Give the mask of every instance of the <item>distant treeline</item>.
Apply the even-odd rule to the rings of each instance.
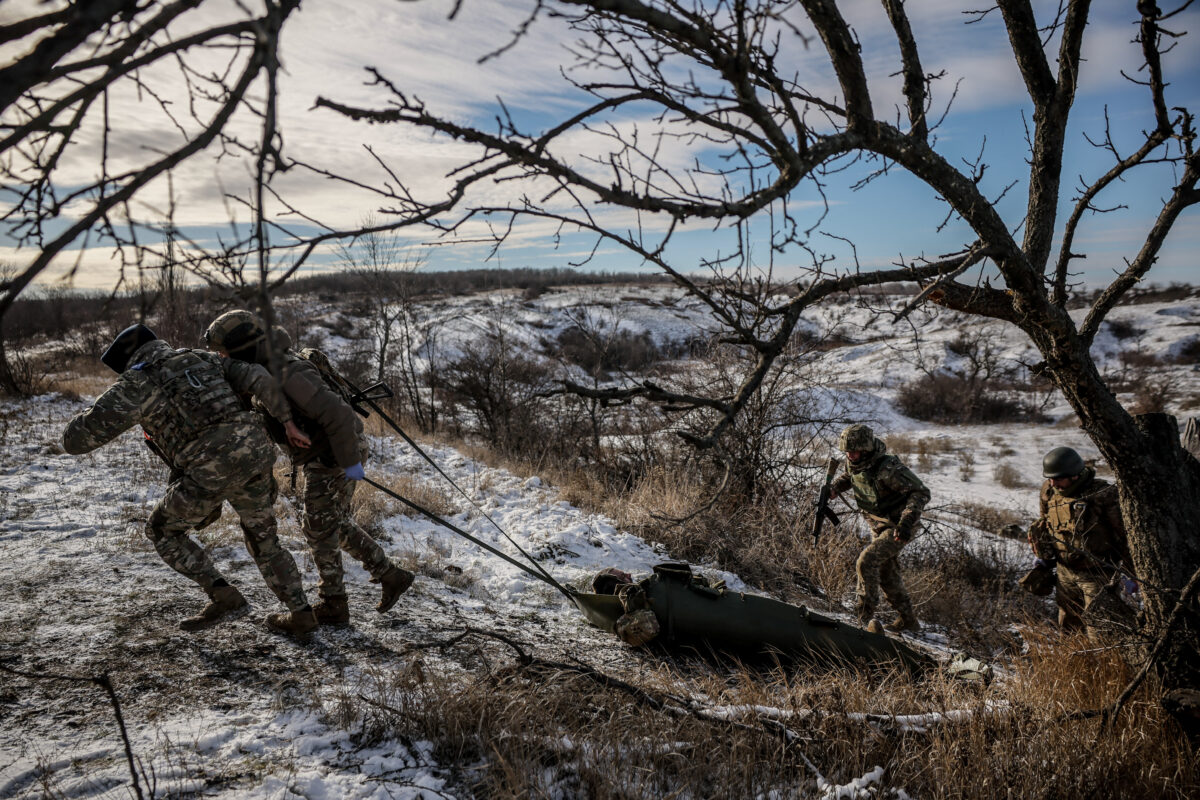
[[[176,285],[169,290],[153,289],[115,294],[99,291],[80,291],[56,288],[35,290],[18,299],[0,321],[5,341],[19,342],[40,336],[55,336],[82,326],[110,320],[118,329],[122,322],[162,315],[187,317],[186,326],[230,307],[228,292],[205,286]],[[552,287],[609,284],[665,284],[671,280],[660,273],[622,272],[588,272],[565,268],[480,269],[452,271],[415,271],[404,274],[410,297],[454,296],[503,289],[521,290],[530,299]],[[314,295],[328,301],[365,292],[372,278],[352,270],[317,274],[294,278],[275,294],[281,297]],[[1200,288],[1188,284],[1172,283],[1164,287],[1153,283],[1133,288],[1121,301],[1126,304],[1173,301],[1200,296]],[[900,283],[858,290],[858,294],[910,294],[914,288]],[[1072,300],[1073,308],[1095,301],[1097,292],[1079,292]]]
[[[441,295],[456,296],[475,292],[505,289],[518,289],[534,295],[553,286],[616,284],[660,284],[669,282],[669,278],[660,273],[612,272],[587,272],[566,268],[537,269],[533,268],[499,269],[477,269],[435,272],[418,270],[406,274],[406,283],[414,296]],[[283,296],[302,294],[324,295],[365,291],[371,279],[360,272],[352,270],[344,272],[324,273],[293,279],[278,293]]]
[[[228,292],[205,286],[177,286],[168,291],[159,289],[117,293],[49,288],[35,289],[17,300],[0,321],[6,341],[19,342],[40,336],[54,336],[90,324],[110,319],[117,328],[130,321],[170,312],[171,317],[186,309],[189,316],[208,317],[229,306]],[[500,289],[518,289],[533,297],[552,286],[610,284],[661,284],[670,280],[661,274],[625,272],[588,272],[569,269],[544,269],[518,268],[428,272],[419,270],[404,274],[411,296],[417,298],[441,295],[460,295]],[[276,295],[282,297],[311,294],[334,300],[339,295],[353,295],[367,290],[368,279],[354,270],[318,274],[291,279]]]

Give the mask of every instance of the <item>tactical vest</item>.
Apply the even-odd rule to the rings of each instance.
[[[850,472],[850,476],[856,503],[863,512],[876,517],[889,518],[904,507],[907,501],[907,495],[892,491],[880,485],[878,478],[878,473],[888,459],[895,457],[886,454],[875,463],[860,471]]]
[[[1070,496],[1054,491],[1047,500],[1046,525],[1047,531],[1053,538],[1053,544],[1058,556],[1058,561],[1073,569],[1093,569],[1101,566],[1097,559],[1114,560],[1117,554],[1118,546],[1114,533],[1101,523],[1097,495],[1109,486],[1106,481],[1094,480],[1088,488],[1092,490],[1079,496]]]
[[[151,356],[151,360],[131,367],[146,377],[159,390],[152,393],[143,411],[142,426],[172,461],[184,447],[199,438],[204,430],[215,425],[238,421],[245,411],[240,399],[226,378],[220,366],[187,349],[167,351],[162,357]]]

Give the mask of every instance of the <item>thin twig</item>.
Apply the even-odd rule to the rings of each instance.
[[[118,698],[108,673],[97,676],[82,677],[49,673],[29,673],[0,664],[0,671],[29,679],[70,681],[96,684],[104,690],[113,709],[122,741],[135,795],[140,800],[145,800],[137,774],[134,756]]]

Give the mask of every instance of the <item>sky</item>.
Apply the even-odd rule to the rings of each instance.
[[[451,171],[477,155],[469,146],[410,128],[352,122],[313,104],[317,96],[371,108],[386,107],[388,96],[368,83],[367,66],[376,68],[400,89],[424,101],[432,113],[488,128],[502,104],[518,123],[535,132],[577,109],[579,99],[561,77],[574,37],[561,20],[542,16],[502,55],[479,62],[509,42],[533,4],[466,0],[452,20],[450,0],[327,2],[306,2],[284,30],[280,117],[286,156],[354,177],[364,185],[401,178],[423,198],[440,200]],[[993,197],[1015,182],[998,206],[1011,228],[1019,227],[1026,203],[1025,130],[1032,112],[997,13],[968,24],[978,3],[925,0],[907,5],[927,73],[945,73],[933,86],[934,116],[951,106],[936,133],[939,152],[960,166],[980,156],[990,165],[980,186]],[[808,245],[841,269],[868,268],[959,251],[972,236],[954,220],[942,227],[947,209],[931,190],[898,170],[856,191],[849,188],[866,168],[855,165],[825,183],[828,211]],[[1086,41],[1079,93],[1072,117],[1060,220],[1065,220],[1079,176],[1094,178],[1108,168],[1112,155],[1089,145],[1084,135],[1101,136],[1106,113],[1122,155],[1131,151],[1151,121],[1147,92],[1126,79],[1141,63],[1132,4],[1096,3]],[[203,153],[144,194],[132,213],[154,221],[170,210],[186,238],[209,247],[230,239],[249,218],[244,204],[252,165],[232,152],[217,160]],[[482,223],[472,223],[454,244],[424,228],[404,231],[399,238],[432,269],[568,266],[592,252],[593,239],[578,235],[559,236],[545,222],[522,225],[498,253],[491,252]],[[1102,284],[1134,256],[1172,184],[1169,166],[1146,167],[1100,202],[1122,209],[1086,218],[1074,250],[1087,253],[1077,280]],[[387,214],[378,195],[298,168],[276,178],[273,186],[306,220],[278,213],[277,220],[304,234],[323,226],[351,227]],[[880,3],[855,0],[839,4],[863,45],[877,115],[894,119],[900,106],[899,57]],[[131,164],[176,135],[172,122],[153,112],[146,97],[113,95],[118,133],[107,157]],[[1193,208],[1183,214],[1149,278],[1152,282],[1194,281],[1200,217]],[[1200,107],[1200,48],[1186,38],[1166,58],[1169,106]],[[684,269],[732,248],[731,234],[695,225],[676,237],[669,256]],[[751,221],[749,239],[757,266],[787,278],[813,257],[801,248],[773,254],[766,245],[770,220],[764,215]],[[785,67],[819,90],[832,82],[822,48],[792,40],[780,55]],[[77,259],[87,268],[75,286],[103,288],[112,285],[112,249],[93,238],[86,249],[64,253],[63,264]],[[64,160],[63,182],[95,173],[97,136],[86,128],[79,147]],[[817,222],[826,205],[811,188],[800,187],[788,204],[803,226]],[[636,257],[607,244],[597,250],[588,267],[622,271],[645,268]],[[656,233],[667,221],[593,207],[610,225]],[[659,158],[678,168],[714,153],[694,145],[666,144]],[[145,74],[145,83],[167,98],[184,94],[178,71]],[[481,185],[473,200],[511,201],[515,183]],[[0,261],[27,264],[33,253],[0,238]],[[578,132],[564,138],[562,148],[597,153],[597,139]],[[1200,8],[1191,8],[1169,22],[1173,31],[1189,31],[1200,21]],[[651,120],[625,116],[611,121],[623,131],[652,129]],[[230,14],[229,8],[207,4],[199,12],[207,23]],[[230,130],[245,137],[254,136],[254,120],[243,115]],[[337,253],[329,247],[310,260],[316,268],[337,262]],[[1048,21],[1057,3],[1037,3],[1040,22]],[[7,3],[0,16],[21,16],[22,3]]]

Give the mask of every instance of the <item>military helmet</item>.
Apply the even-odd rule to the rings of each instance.
[[[1047,453],[1043,461],[1043,477],[1048,478],[1064,478],[1076,476],[1083,472],[1085,465],[1084,461],[1078,452],[1071,448],[1063,446],[1055,448]]]
[[[215,319],[203,334],[206,346],[232,353],[255,345],[265,338],[265,327],[260,317],[252,312],[238,309],[226,312]]]
[[[124,372],[129,366],[130,361],[135,352],[145,344],[158,338],[152,330],[143,324],[137,323],[121,331],[101,357],[102,362],[119,374]]]
[[[871,428],[862,424],[852,424],[842,431],[839,441],[839,448],[842,452],[869,451],[875,447],[875,435]]]

